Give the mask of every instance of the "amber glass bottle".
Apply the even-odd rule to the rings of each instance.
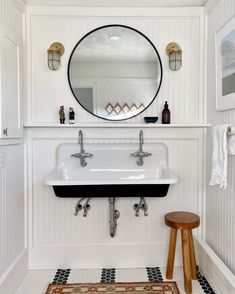
[[[165,101],[164,110],[163,108],[162,115],[162,124],[170,124],[170,111],[168,107],[167,101]]]

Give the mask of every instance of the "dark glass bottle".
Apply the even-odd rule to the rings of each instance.
[[[170,124],[170,111],[168,107],[167,101],[165,101],[164,110],[163,108],[162,115],[162,124]]]

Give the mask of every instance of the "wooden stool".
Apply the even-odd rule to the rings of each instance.
[[[187,294],[192,294],[192,283],[191,279],[197,280],[197,272],[195,255],[193,239],[192,234],[192,229],[197,228],[200,223],[200,219],[198,215],[188,212],[182,212],[178,211],[180,212],[175,212],[169,213],[165,215],[165,224],[171,228],[170,241],[169,246],[166,276],[167,279],[172,279],[173,275],[174,260],[175,254],[176,241],[177,233],[177,229],[181,229],[182,249],[183,262],[184,280],[184,287]]]

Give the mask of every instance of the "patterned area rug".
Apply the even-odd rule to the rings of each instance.
[[[99,293],[100,294],[104,293],[107,294],[123,293],[127,294],[131,294],[135,293],[140,294],[179,294],[179,291],[177,287],[176,282],[159,282],[155,283],[149,282],[136,282],[132,283],[119,283],[105,284],[99,283],[65,284],[49,284],[46,294],[67,294],[71,293],[74,294],[78,293],[91,294]]]

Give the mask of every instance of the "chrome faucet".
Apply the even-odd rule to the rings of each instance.
[[[142,147],[144,143],[143,132],[144,131],[140,130],[139,135],[139,149],[138,151],[131,154],[132,157],[137,157],[138,159],[137,158],[137,163],[139,166],[143,166],[144,163],[143,158],[145,157],[152,156],[152,154],[148,152],[144,152]]]
[[[87,161],[86,163],[85,158],[90,158],[94,155],[93,154],[85,152],[84,148],[83,139],[83,134],[81,130],[79,130],[78,137],[78,144],[80,144],[80,152],[78,153],[72,154],[71,157],[79,158],[80,160],[80,164],[83,168],[84,167],[87,165]]]
[[[79,143],[81,147],[81,151],[82,153],[85,152],[84,149],[83,138],[83,134],[81,130],[79,130],[78,137],[78,145]]]
[[[141,130],[140,129],[139,136],[139,149],[141,153],[142,151],[142,147],[144,143],[143,135],[143,131]]]

